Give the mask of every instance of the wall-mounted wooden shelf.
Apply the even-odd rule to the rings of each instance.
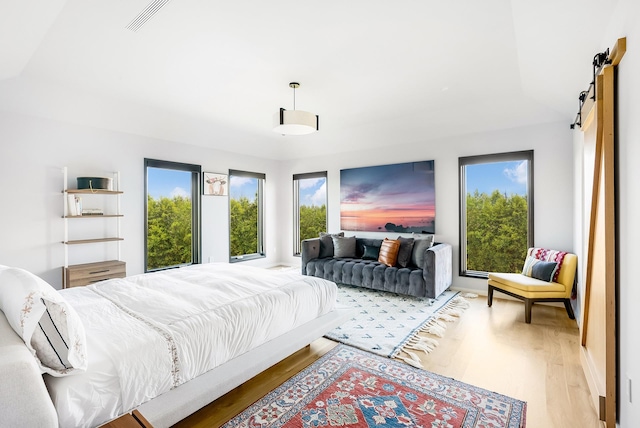
[[[97,243],[104,242],[123,241],[124,239],[125,238],[112,237],[110,238],[101,238],[91,239],[73,240],[63,241],[64,244],[71,245],[84,244]]]
[[[75,194],[121,194],[124,192],[122,191],[117,191],[98,189],[67,189],[62,191],[64,192],[62,193]]]
[[[79,218],[100,218],[119,217],[124,217],[124,215],[120,214],[101,214],[97,215],[93,214],[95,215],[71,215],[63,216],[62,218],[72,219]]]
[[[124,277],[126,273],[126,263],[119,260],[121,256],[121,240],[122,242],[120,219],[125,216],[121,213],[121,197],[120,176],[119,172],[114,172],[113,188],[117,190],[93,189],[67,189],[68,179],[66,166],[63,170],[63,184],[62,197],[64,206],[62,216],[64,223],[64,237],[62,242],[64,246],[63,287],[81,286],[95,281],[118,277]],[[101,261],[86,264],[76,265],[69,265],[69,246],[114,242],[113,248],[117,249],[117,260]],[[70,227],[69,219],[105,218],[103,225],[110,228],[115,225],[117,231],[104,232],[106,237],[86,239],[69,239],[69,231]],[[71,215],[80,212],[81,207],[78,199],[85,199],[91,203],[97,203],[103,207],[92,209],[85,212],[103,212],[99,214]],[[80,233],[87,235],[87,231],[94,230],[93,237],[100,231],[95,231],[93,225],[100,226],[100,221],[94,221],[92,225],[86,224],[81,225],[73,221],[73,227],[78,229],[76,235]],[[89,280],[83,276],[86,272],[88,276],[95,275],[93,279]],[[109,252],[105,247],[105,255],[111,252],[112,247],[108,246]],[[75,207],[69,207],[75,203]],[[77,250],[74,254],[78,254]]]

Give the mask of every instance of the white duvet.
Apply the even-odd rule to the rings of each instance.
[[[77,375],[55,378],[45,374],[45,380],[58,413],[61,427],[88,427],[104,423],[177,386],[288,331],[332,310],[336,299],[336,286],[333,282],[289,271],[278,271],[238,265],[212,263],[106,281],[89,286],[62,290],[63,297],[76,309],[84,324],[87,339],[88,371]]]

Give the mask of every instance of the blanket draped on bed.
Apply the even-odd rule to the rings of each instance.
[[[61,426],[95,426],[111,419],[209,370],[333,309],[336,298],[335,283],[293,272],[274,271],[252,267],[213,263],[105,281],[89,286],[61,290],[62,295],[78,312],[86,330],[89,367],[85,373],[59,378],[44,376],[59,416]]]

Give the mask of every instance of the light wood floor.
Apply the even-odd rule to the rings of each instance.
[[[531,324],[524,324],[524,303],[495,298],[491,309],[486,306],[486,296],[470,299],[471,306],[458,321],[449,324],[444,338],[438,338],[439,346],[430,354],[421,356],[424,369],[522,400],[527,401],[527,428],[583,428],[600,427],[595,411],[590,401],[588,388],[579,360],[579,332],[575,321],[568,319],[564,308],[534,305]],[[331,349],[337,344],[322,338],[217,400],[181,422],[175,427],[218,427]]]

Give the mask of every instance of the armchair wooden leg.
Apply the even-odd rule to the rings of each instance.
[[[532,323],[531,322],[531,313],[532,307],[534,302],[530,299],[525,299],[525,322],[528,324]]]
[[[493,286],[489,285],[488,288],[487,303],[490,308],[492,305],[493,293],[494,289]]]
[[[570,301],[570,299],[564,299],[564,305],[568,315],[571,320],[575,319],[575,317]]]

